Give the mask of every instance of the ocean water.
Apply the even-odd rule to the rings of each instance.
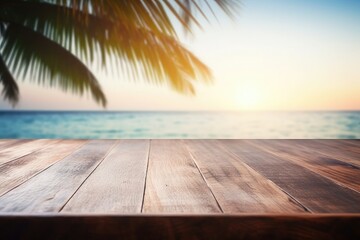
[[[338,112],[221,112],[69,112],[53,111],[49,112],[33,111],[1,111],[0,116],[0,138],[66,138],[81,139],[85,138],[94,139],[137,138],[218,138],[222,139],[241,138],[283,138],[287,139],[296,138],[341,139],[360,139],[360,111]]]

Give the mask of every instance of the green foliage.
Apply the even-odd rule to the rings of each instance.
[[[3,86],[3,98],[15,105],[19,98],[19,91],[14,76],[18,79],[24,79],[26,75],[39,84],[56,87],[80,95],[89,92],[95,101],[105,107],[106,103],[106,98],[97,79],[87,67],[97,59],[104,68],[110,55],[118,59],[118,67],[136,79],[140,72],[148,81],[162,84],[166,84],[183,93],[194,94],[193,80],[210,81],[212,72],[203,63],[180,43],[172,19],[176,19],[190,35],[193,25],[201,27],[195,13],[197,12],[207,20],[208,11],[214,13],[213,8],[218,7],[231,16],[237,8],[238,0],[216,0],[212,1],[188,0],[123,0],[119,1],[93,0],[14,0],[10,1],[0,0],[0,82]]]

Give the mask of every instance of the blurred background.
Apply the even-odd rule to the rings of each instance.
[[[104,68],[98,68],[98,60],[94,60],[89,67],[100,83],[107,100],[106,109],[93,101],[90,94],[74,95],[49,85],[35,85],[29,75],[18,83],[21,94],[20,99],[15,108],[8,101],[0,101],[0,138],[7,138],[360,138],[360,2],[355,0],[344,1],[340,0],[242,0],[238,11],[231,18],[220,8],[213,7],[216,17],[208,22],[203,18],[199,19],[202,29],[194,27],[193,34],[185,34],[180,23],[173,24],[179,33],[179,41],[210,68],[213,78],[212,83],[194,82],[195,95],[180,93],[171,89],[168,84],[153,84],[143,74],[135,80],[127,74],[122,74],[122,70],[111,65]],[[210,10],[204,7],[204,13],[208,14]]]

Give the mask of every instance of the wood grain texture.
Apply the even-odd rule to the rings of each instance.
[[[339,149],[342,151],[347,151],[354,152],[359,154],[360,152],[360,140],[354,139],[327,139],[315,140],[314,138],[314,141],[318,142],[318,143],[326,145],[334,148]]]
[[[80,216],[0,216],[0,230],[2,239],[206,239],[284,239],[305,240],[303,239],[326,240],[331,239],[335,240],[354,239],[360,239],[360,215],[311,215],[307,214],[295,215],[270,215],[219,215],[181,216],[157,215],[153,216],[141,215],[126,216],[122,215],[112,216],[106,215]]]
[[[360,193],[360,167],[355,166],[346,162],[341,161],[323,154],[319,154],[317,150],[313,148],[309,148],[299,145],[297,140],[253,140],[258,146],[267,151],[283,158],[305,167],[310,170],[336,182],[336,183],[354,190]],[[314,140],[306,140],[310,144],[314,142]]]
[[[91,213],[102,213],[106,212],[127,213],[140,213],[142,205],[147,166],[150,140],[120,140],[120,141],[98,167],[84,183],[81,187],[66,205],[62,211],[64,212]]]
[[[0,165],[14,160],[18,158],[26,155],[43,148],[48,145],[51,144],[55,144],[53,143],[59,142],[59,140],[41,139],[37,140],[26,141],[18,141],[10,146],[7,147],[1,150],[0,151]]]
[[[39,150],[2,165],[0,167],[0,196],[4,194],[34,176],[41,171],[70,154],[71,153],[82,144],[86,142],[83,140],[66,140],[64,141],[56,142],[56,144],[47,145],[45,148]]]
[[[225,147],[238,156],[240,160],[279,186],[284,191],[289,194],[309,210],[313,212],[322,212],[345,213],[349,212],[360,213],[360,194],[354,191],[342,187],[334,182],[290,161],[281,158],[272,154],[265,152],[250,140],[222,140],[221,142]]]
[[[16,139],[0,139],[0,148],[4,145],[11,143],[16,141]]]
[[[194,163],[185,146],[181,140],[151,140],[148,171],[146,182],[145,196],[144,201],[143,212],[148,213],[174,213],[178,212],[189,213],[215,213],[220,211],[212,194]]]
[[[274,184],[240,161],[232,154],[228,153],[224,148],[220,147],[216,140],[184,140],[189,150],[205,179],[220,205],[223,211],[227,213],[235,213],[244,212],[251,213],[279,213],[304,212],[304,208],[300,207],[294,202]]]
[[[115,142],[114,140],[95,140],[89,142],[67,157],[56,163],[47,169],[11,191],[0,197],[0,212],[58,212],[75,192],[78,188],[96,167],[101,162]]]
[[[8,148],[14,145],[27,142],[32,141],[29,139],[1,139],[0,142],[0,151],[6,148]]]
[[[357,166],[351,162],[351,157],[357,156],[358,140],[175,140],[151,140],[151,144],[146,140],[100,140],[89,141],[78,149],[74,146],[82,140],[45,140],[0,140],[0,145],[5,146],[0,152],[4,162],[0,168],[0,213],[19,212],[27,214],[35,212],[57,212],[62,210],[68,213],[137,213],[141,212],[162,214],[167,213],[218,213],[222,211],[227,213],[246,212],[287,213],[301,211],[287,196],[300,205],[312,212],[341,213],[360,213],[360,193],[354,190],[358,189],[360,174]],[[329,147],[338,154],[330,154]],[[339,159],[346,154],[348,159]],[[150,149],[149,160],[147,155]]]
[[[322,154],[327,156],[331,158],[335,158],[342,161],[352,164],[355,166],[360,167],[360,153],[352,151],[346,150],[345,146],[339,142],[336,144],[331,144],[331,141],[317,140],[310,140],[312,141],[304,140],[294,140],[294,142],[298,143],[298,144],[308,148],[312,149],[318,153],[316,154]]]
[[[333,146],[337,146],[340,144],[341,144],[341,148],[346,151],[357,152],[355,153],[360,153],[360,140],[358,139],[334,139],[330,140],[319,140],[325,144],[327,144]]]

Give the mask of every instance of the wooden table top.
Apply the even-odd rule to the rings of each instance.
[[[360,140],[146,140],[26,140],[0,140],[0,239],[317,239],[360,239]]]
[[[91,214],[136,214],[140,213],[155,214],[269,214],[326,213],[360,213],[360,140],[146,140],[55,140],[39,139],[37,140],[0,140],[0,214],[52,214],[56,213]]]

